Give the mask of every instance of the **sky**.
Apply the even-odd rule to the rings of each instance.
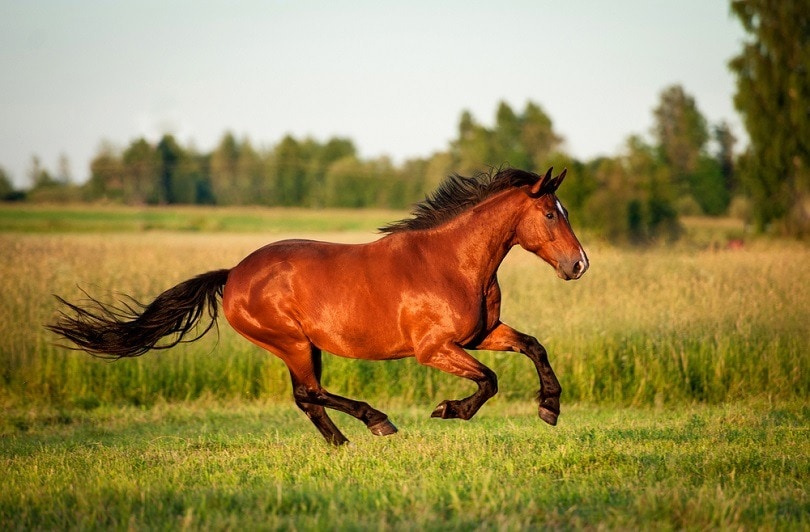
[[[0,0],[0,165],[19,188],[31,185],[27,176],[34,155],[53,174],[62,155],[68,158],[72,180],[81,183],[89,177],[89,164],[104,141],[122,149],[139,136],[156,143],[163,134],[172,133],[182,145],[211,152],[228,131],[260,148],[271,148],[287,134],[324,141],[335,136],[351,138],[363,159],[388,155],[397,163],[446,149],[456,134],[461,111],[469,110],[478,122],[491,127],[499,101],[504,101],[519,113],[529,100],[540,105],[552,119],[555,131],[565,138],[565,151],[582,160],[618,153],[630,134],[649,135],[661,91],[676,83],[692,96],[710,125],[725,119],[739,139],[746,136],[733,104],[735,80],[726,63],[741,50],[745,34],[724,0],[618,0],[372,1],[324,0],[206,1]]]

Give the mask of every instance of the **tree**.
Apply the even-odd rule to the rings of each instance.
[[[90,179],[84,187],[90,199],[104,199],[121,201],[123,197],[123,165],[115,147],[110,142],[102,142],[96,155],[90,163]]]
[[[732,132],[730,127],[727,122],[722,121],[714,127],[713,132],[714,139],[717,145],[716,159],[720,168],[720,172],[723,178],[726,189],[730,196],[735,192],[737,187],[734,164],[734,149],[737,139]]]
[[[452,152],[455,159],[454,170],[464,175],[470,175],[483,169],[490,165],[499,164],[494,162],[496,157],[493,149],[492,132],[483,126],[477,123],[471,113],[466,110],[461,114],[458,130],[458,138],[452,145]]]
[[[355,156],[351,155],[334,162],[328,169],[325,179],[325,202],[328,207],[361,208],[375,205],[379,190],[378,181],[369,169],[369,163],[364,163]]]
[[[154,203],[158,201],[157,192],[159,185],[159,164],[156,149],[142,137],[130,143],[122,155],[123,173],[123,196],[126,203],[133,204]]]
[[[31,183],[31,188],[34,189],[51,187],[57,184],[57,182],[47,170],[43,166],[40,159],[36,154],[31,159],[31,163],[28,172],[28,176]]]
[[[171,204],[178,203],[181,196],[185,195],[185,187],[183,183],[180,183],[180,164],[183,153],[182,149],[178,144],[172,135],[166,134],[161,139],[156,148],[158,163],[158,173],[159,177],[158,186],[158,202]]]
[[[241,202],[244,192],[239,190],[237,171],[240,149],[237,141],[232,133],[227,132],[211,156],[210,165],[210,178],[213,191],[217,203],[227,205]]]
[[[15,191],[10,178],[6,172],[4,168],[0,167],[0,201],[7,201],[15,199]]]
[[[465,110],[461,116],[458,129],[458,139],[452,143],[452,152],[456,161],[454,166],[457,172],[467,175],[490,168],[496,168],[505,164],[530,171],[544,171],[550,157],[562,141],[561,137],[554,133],[550,117],[536,103],[528,102],[523,112],[518,116],[506,102],[500,102],[496,114],[494,129],[489,129],[477,123],[469,112]]]
[[[306,188],[306,162],[305,151],[301,144],[291,136],[287,134],[275,148],[274,153],[276,172],[276,183],[275,187],[276,195],[273,203],[284,206],[296,206],[301,204],[309,192]]]
[[[731,177],[723,174],[721,157],[730,158],[733,145],[733,139],[727,126],[721,124],[722,147],[726,152],[719,154],[717,158],[711,156],[707,148],[710,135],[708,123],[698,108],[694,98],[679,85],[674,85],[665,89],[661,94],[659,105],[654,110],[654,121],[653,134],[657,141],[660,159],[669,169],[681,205],[698,205],[702,214],[717,215],[724,213],[730,201],[729,186],[727,181]]]
[[[313,142],[313,146],[307,151],[313,152],[307,165],[306,186],[308,193],[304,202],[305,206],[316,207],[323,206],[327,201],[327,174],[331,166],[339,161],[349,159],[357,159],[356,149],[351,139],[335,137],[329,140],[323,145]]]
[[[401,196],[392,195],[389,203],[391,207],[401,209],[409,207],[421,199],[426,191],[430,160],[423,158],[416,158],[405,161],[399,170],[402,184],[401,192]],[[436,187],[430,187],[431,190]]]
[[[72,181],[72,173],[70,167],[69,159],[65,153],[60,153],[58,160],[58,165],[57,170],[56,181],[64,185],[69,185]]]
[[[71,185],[69,181],[69,170],[67,167],[67,159],[63,154],[59,161],[59,173],[56,178],[46,169],[42,166],[38,156],[32,156],[31,166],[29,170],[29,178],[32,182],[32,186],[26,197],[28,199],[32,201],[53,203],[54,202],[76,201],[80,199],[79,189]]]
[[[760,231],[777,221],[787,233],[799,236],[810,236],[810,11],[805,0],[732,0],[732,11],[752,38],[744,43],[741,53],[730,61],[729,66],[737,77],[737,91],[734,98],[735,105],[742,115],[750,140],[749,148],[741,159],[740,176],[743,186],[752,199],[754,220]]]
[[[509,105],[503,101],[499,104],[496,114],[495,128],[492,135],[493,141],[494,160],[489,164],[498,165],[506,163],[515,168],[531,169],[531,162],[525,146],[522,141],[521,135],[523,127],[523,118],[516,115]]]
[[[272,191],[271,184],[265,178],[265,166],[261,156],[253,147],[248,138],[244,138],[238,149],[238,157],[236,161],[235,176],[235,204],[259,204],[268,202]]]
[[[434,153],[428,160],[425,169],[424,182],[420,194],[424,195],[434,190],[452,173],[454,166],[454,157],[450,152],[444,151]]]
[[[657,241],[672,241],[680,235],[680,229],[674,204],[674,194],[669,167],[663,164],[655,148],[647,144],[639,136],[632,136],[627,140],[624,152],[616,158],[604,158],[596,161],[588,173],[592,173],[595,181],[594,191],[586,200],[582,215],[587,224],[600,235],[610,241],[640,244]]]
[[[563,139],[554,132],[551,119],[540,106],[532,102],[528,102],[521,118],[521,143],[529,159],[525,164],[527,169],[539,172],[544,171],[544,166],[548,166],[549,158],[559,147]]]
[[[697,107],[694,98],[687,94],[680,85],[674,85],[665,89],[660,96],[660,103],[654,110],[655,124],[653,130],[654,137],[658,142],[664,162],[673,170],[676,180],[682,183],[686,181],[688,175],[694,173],[699,165],[699,161],[709,137],[707,122]]]

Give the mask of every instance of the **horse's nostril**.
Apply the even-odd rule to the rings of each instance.
[[[573,273],[577,275],[580,275],[584,270],[584,261],[579,260],[581,261],[576,262],[573,267]]]

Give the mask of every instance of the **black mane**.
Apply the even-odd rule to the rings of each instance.
[[[536,183],[542,176],[528,171],[509,168],[498,171],[481,172],[471,177],[465,177],[454,173],[444,180],[435,191],[413,207],[410,218],[394,222],[380,228],[379,231],[390,234],[403,231],[428,229],[436,227],[499,192]]]

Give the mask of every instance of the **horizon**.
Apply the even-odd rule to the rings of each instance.
[[[397,164],[447,149],[465,109],[481,124],[491,126],[500,100],[519,112],[529,100],[541,106],[552,119],[555,131],[565,139],[563,151],[582,161],[616,155],[631,134],[648,138],[660,92],[676,83],[692,96],[710,125],[726,120],[743,146],[747,136],[732,102],[736,82],[726,63],[741,50],[745,31],[730,15],[728,3],[690,1],[674,4],[633,0],[614,5],[591,0],[564,6],[518,1],[507,5],[417,2],[406,6],[365,2],[352,3],[249,1],[233,6],[180,2],[164,5],[155,1],[109,5],[93,0],[78,7],[53,1],[27,5],[1,0],[0,29],[7,44],[0,50],[0,162],[17,188],[29,186],[27,172],[35,155],[52,174],[62,154],[68,158],[73,183],[83,183],[89,176],[89,164],[104,141],[121,148],[141,136],[154,143],[164,134],[173,134],[181,145],[211,152],[228,131],[261,149],[277,144],[286,135],[324,141],[336,136],[350,139],[363,159],[388,156]]]

